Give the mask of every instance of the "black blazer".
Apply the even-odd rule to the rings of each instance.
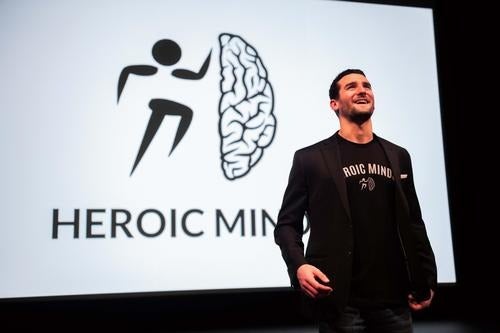
[[[337,133],[329,138],[295,152],[293,162],[274,233],[275,241],[280,247],[283,258],[286,263],[292,286],[299,289],[296,273],[299,266],[306,263],[314,265],[329,277],[334,290],[329,296],[314,303],[331,306],[341,310],[347,302],[352,271],[353,231],[345,180],[342,172]],[[428,299],[430,289],[435,289],[437,282],[437,273],[434,255],[427,235],[413,181],[411,159],[407,150],[388,141],[374,135],[380,142],[386,155],[393,173],[395,185],[395,213],[401,248],[407,269],[411,291],[418,299]],[[310,229],[309,241],[304,256],[304,245],[302,240],[304,215],[308,218]]]

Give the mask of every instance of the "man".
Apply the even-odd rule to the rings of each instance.
[[[293,162],[274,234],[288,268],[292,286],[302,291],[307,304],[316,314],[319,321],[319,331],[323,333],[340,332],[412,332],[411,310],[416,311],[428,307],[431,303],[437,283],[435,258],[426,231],[414,186],[410,156],[406,150],[374,134],[371,117],[374,111],[374,96],[371,85],[360,69],[346,69],[334,79],[329,90],[331,107],[340,121],[340,130],[331,137],[296,152]],[[310,235],[305,255],[302,239],[304,214],[309,219]]]

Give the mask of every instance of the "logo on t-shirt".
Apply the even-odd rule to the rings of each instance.
[[[359,183],[361,186],[360,190],[362,191],[364,190],[373,191],[375,187],[375,182],[373,178],[371,177],[365,178],[363,177],[359,182]]]
[[[373,191],[376,185],[374,178],[370,177],[371,176],[365,177],[362,175],[374,175],[383,176],[389,179],[392,179],[393,175],[392,169],[386,166],[376,163],[356,163],[342,168],[346,179],[351,178],[349,177],[363,176],[358,182],[360,185],[360,191]]]

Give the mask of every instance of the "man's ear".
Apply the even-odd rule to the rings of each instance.
[[[337,113],[337,102],[333,99],[331,100],[330,101],[330,106],[332,109],[333,110]]]

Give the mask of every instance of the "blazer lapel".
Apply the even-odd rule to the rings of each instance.
[[[326,140],[320,148],[322,156],[333,179],[339,194],[342,203],[350,221],[351,219],[350,209],[349,205],[346,185],[344,177],[342,173],[341,161],[340,152],[337,139],[338,134],[334,134],[330,139]]]
[[[379,140],[388,160],[393,173],[394,181],[396,187],[397,193],[402,200],[401,200],[403,204],[405,209],[408,210],[408,204],[405,198],[404,192],[402,188],[401,181],[401,170],[399,160],[396,151],[390,147],[388,143],[383,139],[379,138]]]

